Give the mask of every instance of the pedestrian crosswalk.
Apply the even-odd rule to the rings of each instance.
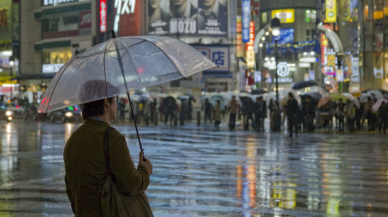
[[[388,216],[388,186],[388,162],[387,158],[388,148],[383,136],[375,136],[351,134],[347,135],[301,134],[299,138],[286,139],[283,134],[277,133],[246,131],[228,131],[224,125],[217,131],[213,125],[198,127],[192,123],[179,128],[160,126],[140,127],[141,138],[146,157],[153,163],[154,171],[147,193],[155,216],[319,216]],[[64,171],[62,156],[65,141],[78,125],[70,124],[63,125],[47,123],[12,123],[0,128],[1,153],[0,160],[0,216],[72,216],[70,205],[65,192]],[[114,127],[126,137],[129,149],[136,165],[139,150],[134,127],[119,125]]]

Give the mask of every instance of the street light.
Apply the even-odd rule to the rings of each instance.
[[[13,73],[14,59],[12,55],[9,59],[10,60],[9,62],[10,68],[11,86],[10,84],[11,88],[10,95],[11,103],[12,101],[13,88],[12,81]]]
[[[278,43],[280,32],[281,24],[279,19],[275,17],[271,21],[271,25],[272,33],[274,37],[275,41],[275,64],[276,68],[275,70],[275,74],[276,82],[275,80],[276,90],[276,100],[279,104],[280,106],[279,96],[278,83],[277,64],[277,55]],[[280,117],[275,117],[276,122],[275,125],[275,130],[280,130]],[[280,116],[280,114],[277,114],[277,116]]]

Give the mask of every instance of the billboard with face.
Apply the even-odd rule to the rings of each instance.
[[[199,36],[206,36],[227,37],[228,20],[227,17],[227,0],[149,0],[148,9],[148,32],[150,35]]]

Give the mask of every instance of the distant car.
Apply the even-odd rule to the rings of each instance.
[[[22,118],[24,115],[24,108],[21,106],[15,103],[9,103],[5,105],[7,106],[7,108],[12,111],[14,119],[15,118]]]
[[[6,107],[8,106],[2,105],[0,107],[0,120],[6,120],[7,122],[11,122],[13,119],[13,112],[8,108]]]
[[[80,121],[82,120],[82,113],[80,107],[77,105],[73,106],[71,106],[61,110],[55,111],[50,114],[50,121],[54,122],[58,120],[59,120],[63,123],[67,122]]]

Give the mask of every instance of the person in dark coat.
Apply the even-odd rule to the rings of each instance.
[[[187,102],[186,100],[182,100],[180,109],[179,113],[179,117],[180,125],[183,126],[184,124],[185,119],[187,114],[188,114],[189,109],[188,108]]]
[[[65,173],[66,193],[70,201],[72,210],[75,216],[87,216],[102,217],[103,213],[100,196],[98,195],[99,187],[108,175],[104,154],[104,135],[111,126],[109,122],[116,118],[117,107],[117,103],[114,97],[90,102],[83,104],[82,115],[84,122],[70,137],[67,142],[65,147],[63,156],[65,168]],[[109,134],[109,143],[110,168],[114,181],[121,193],[134,195],[139,194],[148,201],[147,197],[144,193],[147,189],[150,183],[150,176],[152,173],[152,165],[149,159],[139,161],[137,168],[136,168],[130,155],[125,137],[118,131],[113,128]],[[83,86],[83,92],[87,91],[98,94],[98,90],[105,89],[105,81],[93,80],[93,82],[88,82]],[[114,87],[109,84],[107,88],[109,92],[115,91]],[[139,158],[143,159],[143,155],[140,151]],[[142,213],[141,209],[133,212]],[[146,216],[152,216],[151,212]],[[81,94],[80,99],[84,98]],[[100,91],[102,94],[106,91]]]
[[[287,115],[289,131],[289,137],[292,137],[293,133],[293,128],[295,128],[295,135],[298,136],[298,129],[297,125],[298,121],[298,112],[299,108],[298,103],[294,98],[292,93],[290,93],[288,94],[287,111]]]
[[[345,110],[345,104],[342,99],[340,99],[336,109],[336,112],[337,118],[339,122],[339,131],[344,131],[344,124],[345,112],[344,108]]]
[[[261,96],[256,98],[255,109],[255,129],[259,131],[264,131],[264,119],[266,118],[267,114],[267,108],[266,103]]]
[[[303,128],[310,132],[314,131],[314,124],[315,110],[315,106],[310,96],[306,96],[304,101],[303,102],[302,107],[302,111],[301,115],[303,119]]]
[[[383,128],[383,133],[386,134],[387,120],[388,113],[387,106],[386,102],[383,101],[379,109],[378,110],[378,120],[379,126],[378,124],[379,129],[379,133],[381,134]]]
[[[249,129],[249,120],[251,120],[252,126],[254,128],[255,128],[254,124],[254,120],[253,116],[255,108],[254,104],[253,103],[250,98],[247,98],[247,100],[245,104],[244,103],[245,117],[245,124],[244,129]]]
[[[208,99],[205,99],[204,109],[205,111],[204,110],[205,114],[205,122],[206,124],[207,120],[209,120],[211,124],[212,122],[212,117],[211,117],[213,109],[213,106]]]
[[[169,118],[170,120],[170,124],[171,126],[174,119],[174,115],[175,109],[174,104],[174,100],[170,98],[167,103],[165,103],[163,111],[164,111],[165,115],[165,125],[167,125]]]

